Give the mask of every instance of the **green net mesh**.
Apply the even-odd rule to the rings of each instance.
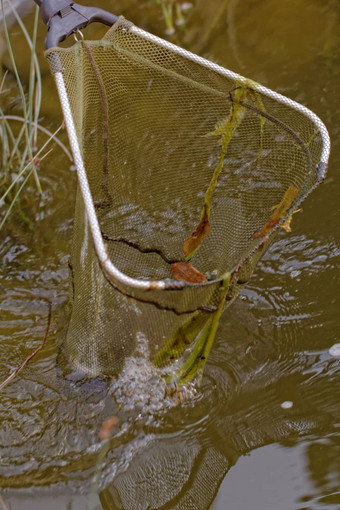
[[[322,160],[323,137],[312,113],[289,100],[267,92],[261,87],[149,35],[120,18],[101,41],[78,41],[71,49],[52,49],[46,53],[53,71],[61,64],[88,179],[102,234],[111,261],[122,272],[136,279],[173,281],[182,279],[174,271],[179,261],[189,273],[181,287],[175,288],[169,282],[164,290],[143,290],[110,279],[99,264],[85,211],[84,198],[78,193],[76,204],[71,272],[71,312],[67,334],[62,346],[63,354],[78,368],[91,376],[118,374],[127,355],[133,353],[140,334],[148,339],[150,359],[158,366],[166,365],[177,358],[188,359],[178,378],[189,378],[204,366],[222,309],[232,302],[251,275],[257,262],[273,240],[273,235],[322,178],[325,164]],[[198,273],[202,281],[194,284],[192,268]]]

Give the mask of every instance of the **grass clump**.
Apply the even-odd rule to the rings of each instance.
[[[9,115],[6,111],[6,86],[8,79],[8,72],[4,74],[0,84],[0,145],[1,149],[0,164],[0,231],[13,210],[17,212],[19,216],[29,227],[33,227],[33,221],[25,214],[22,204],[22,195],[29,189],[34,189],[42,195],[42,188],[39,176],[40,161],[49,153],[49,144],[54,141],[71,157],[65,146],[55,137],[61,128],[61,126],[54,134],[39,124],[40,111],[42,95],[41,73],[36,51],[37,32],[40,8],[36,7],[32,35],[29,34],[22,20],[12,5],[12,11],[30,50],[29,83],[25,88],[20,77],[15,58],[5,17],[4,0],[0,0],[3,18],[4,35],[15,81],[15,87],[19,96],[20,115]],[[38,132],[44,132],[46,141],[38,148]]]

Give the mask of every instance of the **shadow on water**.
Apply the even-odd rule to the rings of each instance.
[[[63,334],[68,290],[68,258],[70,250],[76,181],[63,155],[52,153],[41,168],[44,196],[26,204],[36,226],[30,229],[14,215],[2,232],[0,293],[5,294],[0,300],[0,372],[2,381],[40,342],[46,326],[46,310],[42,301],[27,298],[27,291],[46,297],[53,304],[53,320],[47,346],[3,392],[0,404],[0,484],[4,503],[11,509],[69,508],[124,509],[187,509],[322,510],[340,506],[339,481],[340,477],[339,410],[340,383],[339,360],[328,349],[340,342],[338,313],[340,245],[337,164],[340,160],[338,114],[340,56],[337,24],[340,14],[338,3],[301,0],[294,2],[238,0],[206,2],[196,0],[187,15],[187,27],[174,35],[172,40],[301,101],[319,114],[328,126],[334,146],[327,181],[304,203],[304,212],[294,219],[292,234],[281,234],[257,267],[256,273],[238,301],[225,312],[201,386],[178,405],[162,397],[161,384],[149,371],[143,352],[136,355],[133,375],[128,365],[118,381],[93,380],[90,384],[61,377],[56,362],[59,344]],[[117,1],[98,3],[129,18],[142,27],[163,36],[164,26],[155,2]],[[60,122],[60,112],[52,82],[45,67],[43,113],[50,128]],[[102,423],[111,415],[119,418],[110,440],[99,439]],[[23,74],[25,80],[25,54],[21,53]],[[19,34],[13,29],[13,37],[19,45]],[[42,26],[39,38],[41,45],[45,33]],[[16,112],[13,97],[9,108]],[[295,482],[286,474],[293,471]]]

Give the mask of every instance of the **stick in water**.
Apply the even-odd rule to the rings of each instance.
[[[52,310],[52,306],[51,302],[47,298],[40,296],[32,294],[27,294],[28,297],[33,300],[38,300],[43,301],[47,304],[48,308],[48,312],[47,323],[44,336],[41,343],[38,348],[25,359],[14,372],[3,381],[0,385],[0,391],[6,387],[22,370],[33,357],[37,355],[44,346],[49,332],[51,321]],[[4,294],[0,296],[0,298],[8,297],[21,298],[25,295],[23,294],[12,294],[8,296]]]

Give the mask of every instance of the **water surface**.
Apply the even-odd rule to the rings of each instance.
[[[0,483],[3,500],[9,509],[97,509],[197,508],[219,510],[326,510],[340,507],[340,446],[339,433],[340,361],[328,350],[340,340],[339,314],[340,246],[338,169],[340,161],[339,132],[340,55],[339,34],[340,4],[336,1],[299,0],[283,2],[278,0],[210,1],[197,0],[186,14],[186,29],[178,28],[171,40],[305,104],[319,115],[328,127],[333,144],[327,180],[304,202],[303,213],[295,216],[292,234],[281,233],[258,266],[253,278],[236,303],[224,313],[201,387],[179,406],[166,403],[151,413],[147,391],[144,406],[134,388],[120,397],[129,385],[116,384],[111,392],[100,380],[90,387],[72,384],[60,377],[56,363],[58,346],[64,330],[64,313],[68,292],[68,260],[70,252],[76,180],[67,158],[56,148],[41,166],[40,174],[45,194],[24,201],[25,213],[35,221],[32,229],[14,213],[1,234],[0,259],[0,373],[3,380],[40,342],[46,326],[46,304],[26,293],[48,298],[53,304],[52,326],[46,347],[2,394],[0,406]],[[158,4],[152,0],[111,1],[97,3],[158,35],[167,37]],[[39,39],[45,93],[41,123],[53,129],[62,119],[52,80],[43,59],[44,26],[40,26]],[[103,421],[114,414],[120,418],[105,457],[98,432]],[[12,28],[12,35],[23,80],[28,81],[28,55],[18,28]],[[135,364],[137,385],[148,377],[142,352]],[[18,112],[16,97],[8,91],[7,112]],[[10,66],[7,54],[3,56],[3,66]],[[32,24],[32,16],[27,16],[27,25]]]

